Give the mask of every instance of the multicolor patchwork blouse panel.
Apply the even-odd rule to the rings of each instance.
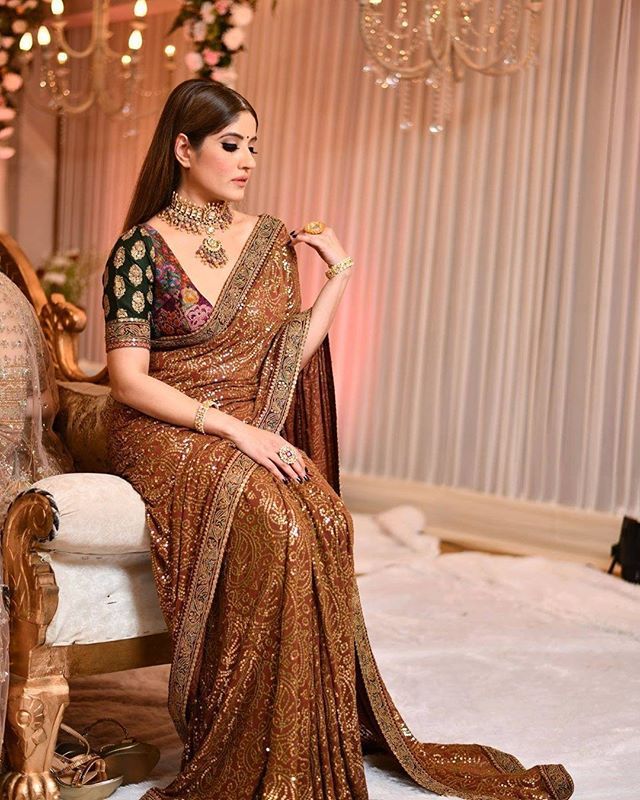
[[[151,233],[140,225],[135,225],[117,239],[107,259],[103,276],[103,304],[106,326],[106,350],[129,346],[151,349],[154,340],[167,336],[177,336],[192,333],[206,323],[213,310],[210,303],[200,294],[163,241],[154,239]]]

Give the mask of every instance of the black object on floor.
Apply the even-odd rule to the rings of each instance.
[[[634,583],[640,583],[640,521],[624,515],[619,541],[611,547],[612,561],[608,573],[612,573],[616,563],[620,563],[622,570],[622,576],[624,580]]]

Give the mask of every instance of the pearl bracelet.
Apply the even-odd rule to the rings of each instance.
[[[350,255],[344,259],[331,266],[325,273],[325,276],[330,279],[339,273],[349,268],[354,264],[353,259]]]
[[[204,425],[204,421],[206,413],[209,407],[217,404],[215,400],[207,399],[199,404],[195,414],[194,425],[195,430],[201,433],[205,434]]]

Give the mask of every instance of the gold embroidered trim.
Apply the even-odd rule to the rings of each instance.
[[[238,261],[224,284],[209,318],[200,329],[189,333],[162,337],[152,340],[152,348],[160,350],[169,349],[178,346],[197,345],[219,334],[228,327],[244,298],[251,287],[265,260],[269,254],[280,230],[285,225],[282,221],[269,214],[262,214],[239,257]]]
[[[491,762],[499,769],[506,773],[525,769],[524,765],[514,756],[486,745],[481,745],[482,750]]]
[[[276,433],[280,431],[286,419],[294,393],[311,318],[311,307],[292,315],[287,324],[286,335],[282,344],[281,351],[265,406],[257,421],[257,426],[262,427]]]
[[[549,765],[541,765],[540,768],[542,776],[554,800],[565,800],[571,796],[575,788],[573,780],[569,772],[561,764],[551,764]]]
[[[112,320],[105,323],[105,339],[107,351],[121,347],[143,347],[150,350],[150,322],[136,318],[126,318],[124,319]]]
[[[207,533],[203,539],[196,561],[196,569],[191,582],[180,619],[177,623],[173,658],[169,684],[169,708],[180,737],[186,742],[187,732],[186,711],[190,688],[206,628],[202,621],[207,619],[213,600],[232,519],[242,491],[251,474],[258,464],[240,450],[230,460],[217,485],[217,492],[212,505],[215,510],[205,526]],[[259,417],[258,425],[276,432],[282,428],[292,400],[311,318],[311,307],[294,315],[287,321],[265,407]]]
[[[239,450],[231,458],[218,482],[216,495],[212,503],[213,513],[205,526],[206,534],[203,538],[196,561],[196,571],[191,582],[181,617],[178,623],[169,682],[169,709],[179,734],[185,743],[188,735],[186,713],[189,689],[206,629],[205,623],[212,604],[225,548],[234,513],[242,491],[249,477],[258,464]]]
[[[155,788],[151,788],[144,793],[139,800],[165,800],[162,794]]]

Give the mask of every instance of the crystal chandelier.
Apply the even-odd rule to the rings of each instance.
[[[412,129],[410,92],[418,84],[427,85],[433,92],[429,130],[433,133],[440,133],[451,116],[453,99],[453,83],[463,80],[465,68],[491,76],[507,75],[520,70],[530,63],[536,63],[539,38],[539,15],[543,0],[470,0],[417,0],[410,6],[406,0],[359,0],[359,30],[369,59],[362,70],[374,75],[376,84],[385,89],[399,88],[401,95],[401,130]]]
[[[46,25],[40,25],[36,38],[41,52],[39,88],[48,97],[45,107],[34,98],[30,98],[38,108],[60,114],[79,115],[96,104],[108,115],[121,118],[134,118],[136,98],[166,94],[165,90],[146,92],[141,90],[141,53],[147,8],[146,0],[135,0],[127,51],[120,54],[110,47],[109,40],[113,34],[109,27],[109,0],[93,0],[91,16],[91,32],[89,44],[81,50],[70,45],[65,34],[66,20],[62,19],[64,8],[63,0],[51,0],[53,39]],[[74,98],[70,84],[70,58],[82,61],[89,60],[89,86],[84,97]],[[28,31],[22,35],[19,43],[25,68],[33,58],[33,35]],[[164,48],[169,84],[174,68],[175,46],[170,44]],[[114,96],[114,82],[120,85],[118,96]]]

